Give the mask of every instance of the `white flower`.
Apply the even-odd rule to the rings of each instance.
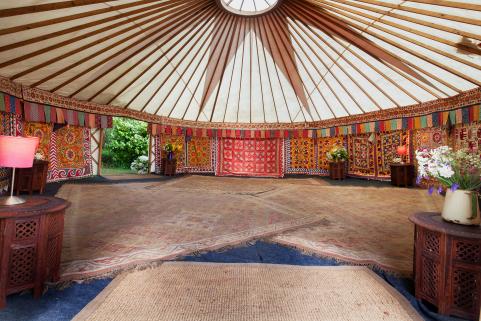
[[[440,166],[438,169],[439,176],[446,178],[451,178],[454,174],[454,172],[451,166],[447,164],[443,165],[445,166]]]

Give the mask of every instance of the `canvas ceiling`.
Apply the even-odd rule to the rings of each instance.
[[[34,87],[74,99],[135,110],[175,119],[214,122],[251,123],[302,123],[355,115],[373,111],[412,105],[453,96],[481,85],[481,2],[477,0],[449,1],[419,0],[299,0],[267,1],[272,5],[259,15],[232,14],[219,1],[230,4],[230,0],[177,0],[99,1],[17,0],[0,2],[0,75],[22,85]]]

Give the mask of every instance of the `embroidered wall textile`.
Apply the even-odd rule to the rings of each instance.
[[[285,141],[286,151],[286,172],[296,174],[315,174],[317,171],[316,155],[317,155],[315,140],[314,138],[290,138]]]
[[[214,168],[213,145],[213,138],[207,137],[190,137],[186,145],[186,171],[191,172],[214,172]]]
[[[218,157],[218,161],[216,175],[224,176],[228,175],[245,176],[274,177],[283,177],[283,140],[279,139],[243,139],[219,138]]]

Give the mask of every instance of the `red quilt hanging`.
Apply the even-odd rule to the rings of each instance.
[[[282,139],[245,139],[219,138],[218,157],[216,175],[223,176],[246,176],[269,177],[283,177],[283,143]]]

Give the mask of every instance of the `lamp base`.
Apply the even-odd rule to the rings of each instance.
[[[22,204],[26,202],[26,200],[20,197],[14,196],[7,196],[9,197],[4,197],[0,198],[0,205],[2,206],[6,206],[17,205]]]

